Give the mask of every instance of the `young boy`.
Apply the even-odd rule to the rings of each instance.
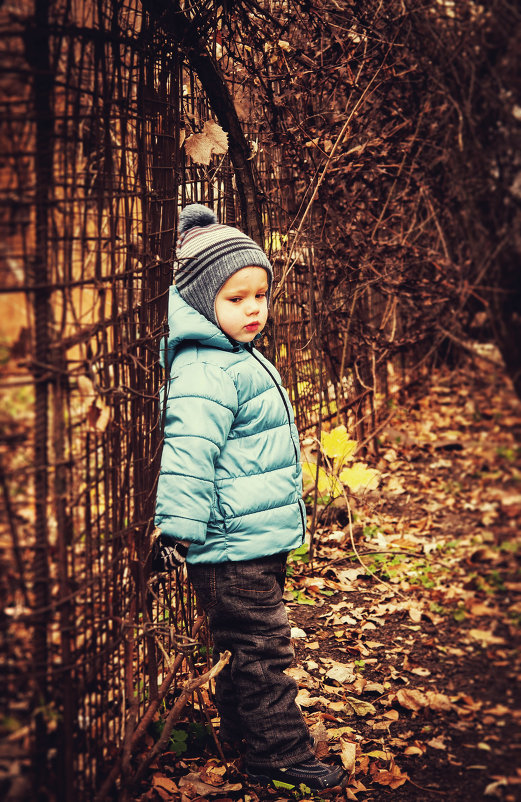
[[[344,770],[319,762],[313,754],[309,732],[295,700],[298,687],[284,672],[294,658],[283,597],[287,553],[302,544],[305,531],[305,508],[301,499],[301,476],[299,440],[289,400],[275,368],[251,345],[266,324],[273,269],[261,248],[237,229],[219,224],[213,211],[195,203],[182,210],[179,221],[178,264],[169,300],[169,335],[166,358],[170,379],[166,389],[165,435],[157,498],[156,523],[161,531],[159,542],[164,566],[181,565],[186,558],[188,576],[207,614],[216,656],[229,648],[233,658],[216,679],[216,703],[221,717],[220,738],[224,741],[246,741],[245,763],[251,780],[266,785],[275,780],[320,790],[346,783]]]

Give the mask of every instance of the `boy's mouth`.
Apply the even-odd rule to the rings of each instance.
[[[257,322],[246,325],[244,328],[248,331],[255,331],[259,328],[260,324]]]

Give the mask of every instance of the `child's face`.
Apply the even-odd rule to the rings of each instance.
[[[251,342],[263,329],[267,320],[267,302],[268,280],[267,273],[262,267],[250,266],[241,269],[232,275],[225,283],[217,295],[215,301],[215,315],[220,327],[228,336],[237,341],[243,343]]]

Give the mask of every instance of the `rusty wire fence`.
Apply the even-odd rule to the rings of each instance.
[[[164,331],[166,293],[171,280],[171,261],[178,204],[190,192],[205,192],[205,182],[178,157],[182,98],[192,78],[166,40],[147,21],[138,2],[122,3],[33,3],[1,7],[2,58],[10,70],[2,75],[2,170],[1,219],[3,258],[2,336],[10,357],[4,367],[2,474],[7,526],[2,528],[2,593],[4,602],[2,628],[4,761],[18,761],[21,775],[29,755],[27,793],[90,800],[162,681],[166,659],[156,644],[163,641],[170,652],[172,632],[190,625],[189,599],[185,622],[177,621],[178,589],[154,596],[147,587],[146,565],[161,437],[157,392],[161,379],[157,350]],[[204,99],[191,92],[192,108],[204,106]],[[173,629],[164,623],[173,610]]]
[[[29,0],[0,7],[1,95],[0,229],[2,401],[0,459],[4,515],[0,530],[1,594],[0,657],[2,661],[0,775],[2,790],[16,777],[20,798],[78,800],[110,798],[132,780],[137,746],[167,693],[175,695],[180,661],[193,658],[200,625],[188,587],[182,584],[151,581],[147,565],[161,446],[161,414],[157,395],[162,379],[158,357],[165,318],[178,211],[187,200],[210,204],[226,222],[242,224],[236,177],[229,155],[213,156],[208,165],[196,164],[186,156],[182,141],[216,116],[197,76],[165,32],[136,0],[88,3],[77,0]],[[291,394],[300,429],[309,431],[319,419],[346,421],[348,409],[361,421],[374,419],[374,381],[344,381],[347,333],[329,329],[323,318],[324,266],[315,236],[300,239],[284,289],[276,306],[270,347]],[[291,168],[280,153],[260,151],[257,165],[265,196],[266,247],[280,278],[296,209],[281,193]],[[250,137],[262,139],[252,114]]]

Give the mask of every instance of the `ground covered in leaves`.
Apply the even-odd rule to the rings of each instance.
[[[329,793],[331,799],[374,800],[472,800],[488,797],[511,802],[521,798],[521,700],[519,694],[521,614],[521,579],[518,530],[521,510],[521,406],[501,371],[490,364],[435,374],[431,386],[394,408],[393,420],[381,435],[379,450],[367,462],[381,472],[379,489],[349,498],[353,518],[350,525],[344,502],[321,508],[312,567],[298,558],[292,559],[286,595],[297,657],[292,672],[300,687],[298,700],[318,744],[319,757],[343,764],[352,775],[348,789]],[[313,799],[309,791],[269,790],[250,787],[241,771],[240,757],[231,755],[227,771],[211,740],[204,746],[190,736],[188,749],[167,753],[157,762],[137,800],[252,800]],[[192,725],[176,730],[181,741]]]

